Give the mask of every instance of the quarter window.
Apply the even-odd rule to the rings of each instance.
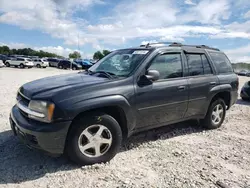
[[[226,55],[222,53],[210,52],[211,59],[212,59],[215,65],[216,69],[218,72],[219,73],[232,73],[233,71],[232,66],[229,60]]]
[[[183,75],[182,65],[181,58],[181,54],[177,53],[178,54],[168,54],[158,55],[152,62],[148,70],[155,70],[159,71],[160,75],[160,79],[165,79],[182,77]]]

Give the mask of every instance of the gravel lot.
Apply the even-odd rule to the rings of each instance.
[[[0,71],[0,95],[2,100],[0,104],[0,187],[101,187],[192,187],[217,187],[217,184],[223,183],[229,187],[250,187],[250,103],[246,103],[239,99],[237,103],[228,111],[224,124],[220,129],[211,131],[206,131],[199,127],[195,121],[192,121],[170,126],[133,136],[110,163],[83,167],[79,167],[72,164],[62,157],[58,158],[53,158],[37,151],[32,151],[20,143],[11,133],[8,120],[10,109],[14,105],[16,92],[21,85],[29,81],[52,75],[69,73],[73,71],[67,71],[50,68],[44,69],[28,69],[2,68]],[[240,77],[240,87],[250,78]]]

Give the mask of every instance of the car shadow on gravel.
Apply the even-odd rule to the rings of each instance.
[[[34,180],[38,179],[45,176],[49,176],[54,173],[58,171],[69,171],[80,167],[71,163],[64,157],[51,157],[39,151],[30,149],[20,142],[17,138],[10,134],[10,131],[0,132],[0,137],[3,137],[5,141],[0,144],[0,188],[1,184],[12,183],[17,184],[23,182]],[[134,135],[128,139],[126,143],[121,148],[120,152],[124,152],[137,146],[143,143],[160,139],[166,139],[174,137],[203,131],[203,129],[198,125],[197,121],[188,121],[186,122],[172,125],[160,128],[147,131]]]
[[[243,105],[250,106],[250,101],[245,101],[241,99],[238,99],[236,103],[236,104]]]
[[[75,165],[71,164],[63,157],[51,157],[43,153],[36,150],[32,150],[28,148],[23,144],[15,137],[9,134],[9,131],[1,132],[0,131],[0,135],[5,138],[5,141],[0,144],[0,188],[1,184],[12,183],[19,183],[38,179],[44,176],[49,176],[49,174],[54,173],[58,171],[66,171],[75,169],[80,167]],[[4,137],[6,133],[8,136]]]
[[[164,140],[175,137],[179,136],[184,135],[201,132],[205,130],[204,128],[200,126],[198,121],[194,120],[189,120],[191,121],[187,121],[162,127],[155,129],[154,129],[147,131],[141,132],[130,137],[123,145],[121,152],[137,147],[143,143],[159,140],[159,139]]]

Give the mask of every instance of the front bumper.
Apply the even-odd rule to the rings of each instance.
[[[10,116],[10,121],[11,127],[15,135],[19,137],[21,141],[22,141],[27,145],[32,148],[35,148],[49,153],[54,155],[58,155],[63,154],[66,139],[68,130],[71,123],[71,121],[55,123],[44,123],[29,119],[22,114],[16,105],[12,108]]]

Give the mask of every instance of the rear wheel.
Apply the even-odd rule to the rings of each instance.
[[[5,63],[6,67],[10,67],[10,63],[8,62]]]
[[[70,159],[78,164],[83,165],[89,165],[97,163],[107,162],[111,160],[116,154],[119,150],[121,144],[122,138],[122,132],[120,127],[117,121],[112,117],[106,114],[92,114],[94,115],[87,116],[74,122],[70,131],[67,137],[66,152]]]
[[[76,70],[76,67],[72,67],[72,70]]]
[[[63,69],[62,65],[59,65],[58,69],[59,67],[59,69]]]
[[[36,65],[37,68],[41,68],[41,65],[39,64]]]
[[[215,100],[210,104],[210,105],[207,113],[205,118],[201,121],[203,127],[210,129],[214,129],[219,128],[222,124],[225,118],[226,112],[226,106],[224,100],[223,100],[219,98]]]
[[[22,68],[23,70],[24,66],[23,64],[22,64],[20,64],[20,68]]]

